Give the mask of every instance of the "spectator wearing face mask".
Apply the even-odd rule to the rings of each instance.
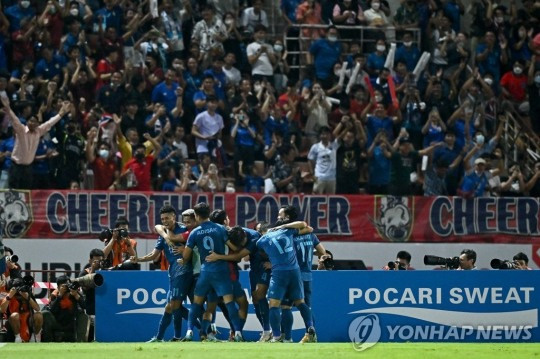
[[[381,0],[372,0],[370,9],[364,12],[364,16],[369,26],[385,26],[389,24],[387,16],[381,7]]]
[[[331,83],[334,64],[338,61],[342,51],[342,46],[338,39],[338,32],[336,26],[330,26],[327,31],[327,35],[325,39],[319,39],[312,44],[310,48],[310,54],[314,57],[314,61],[316,77],[321,83],[323,88],[327,89],[331,87],[332,83]]]
[[[111,150],[110,144],[106,142],[101,142],[98,146],[97,137],[97,130],[94,126],[87,134],[87,141],[85,149],[86,158],[94,173],[94,190],[115,190],[119,185],[118,181],[120,173],[118,161],[115,157],[115,155]]]
[[[19,30],[21,26],[21,20],[24,18],[32,18],[36,15],[34,9],[30,7],[31,3],[29,0],[19,0],[16,4],[9,7],[5,10],[5,14],[9,21],[10,25],[10,32],[13,32]]]
[[[151,170],[154,159],[154,153],[158,153],[161,149],[158,143],[154,143],[154,151],[150,154],[146,156],[146,148],[142,143],[134,147],[134,158],[128,161],[124,167],[123,176],[127,176],[134,175],[136,183],[132,186],[128,186],[130,190],[143,191],[149,191],[152,189],[151,182]],[[150,140],[150,134],[145,134],[145,139]]]
[[[502,77],[500,83],[503,96],[516,104],[519,104],[526,100],[527,94],[526,88],[528,80],[527,76],[524,72],[525,65],[522,61],[518,60],[513,64],[513,70],[505,73]]]

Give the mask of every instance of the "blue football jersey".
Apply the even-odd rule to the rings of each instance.
[[[177,260],[182,258],[181,254],[176,255],[172,251],[173,247],[169,246],[165,240],[160,236],[156,244],[155,249],[165,252],[164,253],[169,265],[168,273],[171,278],[193,271],[193,268],[191,262],[186,265],[178,265]],[[186,232],[188,229],[184,226],[176,223],[175,227],[173,231],[174,234],[180,234]],[[181,247],[178,243],[177,247]]]
[[[300,269],[302,273],[302,281],[312,281],[312,268],[313,250],[320,242],[317,237],[317,236],[312,233],[307,233],[309,234],[297,235],[293,237],[296,254]]]
[[[272,265],[272,271],[288,270],[297,269],[299,268],[295,250],[293,244],[293,236],[299,233],[297,229],[281,229],[280,230],[268,232],[257,241],[257,247],[263,250],[267,254]]]
[[[187,245],[190,248],[197,247],[200,255],[201,265],[201,272],[215,272],[228,271],[228,266],[226,261],[219,260],[214,262],[206,262],[206,257],[212,252],[223,255],[228,254],[228,248],[226,244],[227,240],[227,232],[224,226],[209,221],[205,221],[191,232],[188,238]]]

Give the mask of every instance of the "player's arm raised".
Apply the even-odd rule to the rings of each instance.
[[[300,232],[300,234],[305,234],[313,232],[313,228],[307,225],[307,223],[303,221],[297,221],[278,226],[271,229],[269,230],[272,231],[283,229],[298,229]]]
[[[157,249],[153,249],[153,251],[146,255],[142,257],[132,256],[130,257],[130,261],[136,263],[152,261],[156,260],[159,256],[161,251]]]

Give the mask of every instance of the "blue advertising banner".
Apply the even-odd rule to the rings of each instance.
[[[358,349],[364,349],[378,342],[540,342],[540,330],[538,326],[540,299],[540,277],[535,271],[512,270],[504,271],[316,271],[313,275],[313,309],[319,342],[342,342],[353,341]],[[96,289],[96,339],[101,342],[134,341],[145,341],[154,336],[165,305],[168,281],[166,272],[103,272],[106,284]],[[245,329],[245,337],[252,340],[258,339],[261,329],[251,306]],[[304,330],[301,316],[295,310],[293,339],[298,340],[303,336]],[[228,327],[223,317],[218,315],[217,323],[223,338],[228,336]],[[241,281],[244,288],[249,288],[247,272],[241,272]],[[172,327],[164,338],[172,339]]]

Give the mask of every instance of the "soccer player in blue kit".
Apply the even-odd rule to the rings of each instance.
[[[169,274],[169,288],[165,310],[159,324],[157,335],[148,342],[162,342],[166,330],[172,320],[174,325],[174,336],[173,341],[180,339],[182,328],[182,317],[187,318],[187,309],[182,307],[182,303],[185,299],[192,284],[193,278],[193,268],[191,263],[182,266],[177,263],[177,260],[182,258],[181,251],[178,250],[180,245],[167,240],[160,236],[153,251],[146,255],[140,258],[131,256],[130,260],[135,263],[151,261],[157,259],[163,250],[169,263],[168,276]],[[160,216],[163,227],[175,234],[179,234],[187,231],[186,227],[176,222],[176,211],[172,206],[166,205],[160,209]]]
[[[183,259],[181,262],[184,266],[190,262],[193,249],[197,247],[199,251],[201,259],[201,272],[195,288],[195,292],[194,301],[189,312],[188,329],[184,340],[188,341],[192,339],[193,335],[193,328],[196,318],[200,317],[204,310],[203,305],[205,298],[210,292],[213,289],[218,296],[222,296],[235,330],[235,341],[244,341],[241,332],[242,324],[239,318],[237,309],[234,302],[233,287],[229,274],[228,262],[220,260],[213,262],[207,262],[206,258],[210,253],[225,254],[230,243],[227,237],[227,232],[224,226],[209,221],[210,209],[207,203],[199,203],[194,207],[196,220],[199,226],[192,231],[188,239],[187,245],[183,253]],[[201,332],[205,333],[208,328],[203,327]]]
[[[280,306],[283,299],[286,298],[292,299],[293,304],[297,307],[301,314],[307,329],[307,338],[304,342],[316,342],[316,334],[313,324],[311,310],[308,305],[304,302],[303,283],[294,245],[293,236],[299,234],[298,230],[308,227],[305,222],[297,222],[285,224],[283,219],[279,219],[275,227],[264,233],[257,243],[257,247],[266,253],[272,266],[272,274],[268,291],[270,320],[273,336],[272,342],[276,342],[281,341],[281,323]]]
[[[240,250],[224,255],[219,255],[215,253],[210,254],[206,259],[208,261],[223,260],[237,262],[249,255],[250,265],[250,270],[249,274],[250,280],[250,286],[252,294],[252,299],[256,315],[260,322],[263,328],[263,332],[259,341],[264,342],[271,340],[271,333],[269,319],[269,308],[266,293],[270,280],[271,272],[263,267],[263,259],[256,244],[261,235],[256,231],[251,229],[238,226],[233,226],[228,233],[228,237],[232,244]]]

